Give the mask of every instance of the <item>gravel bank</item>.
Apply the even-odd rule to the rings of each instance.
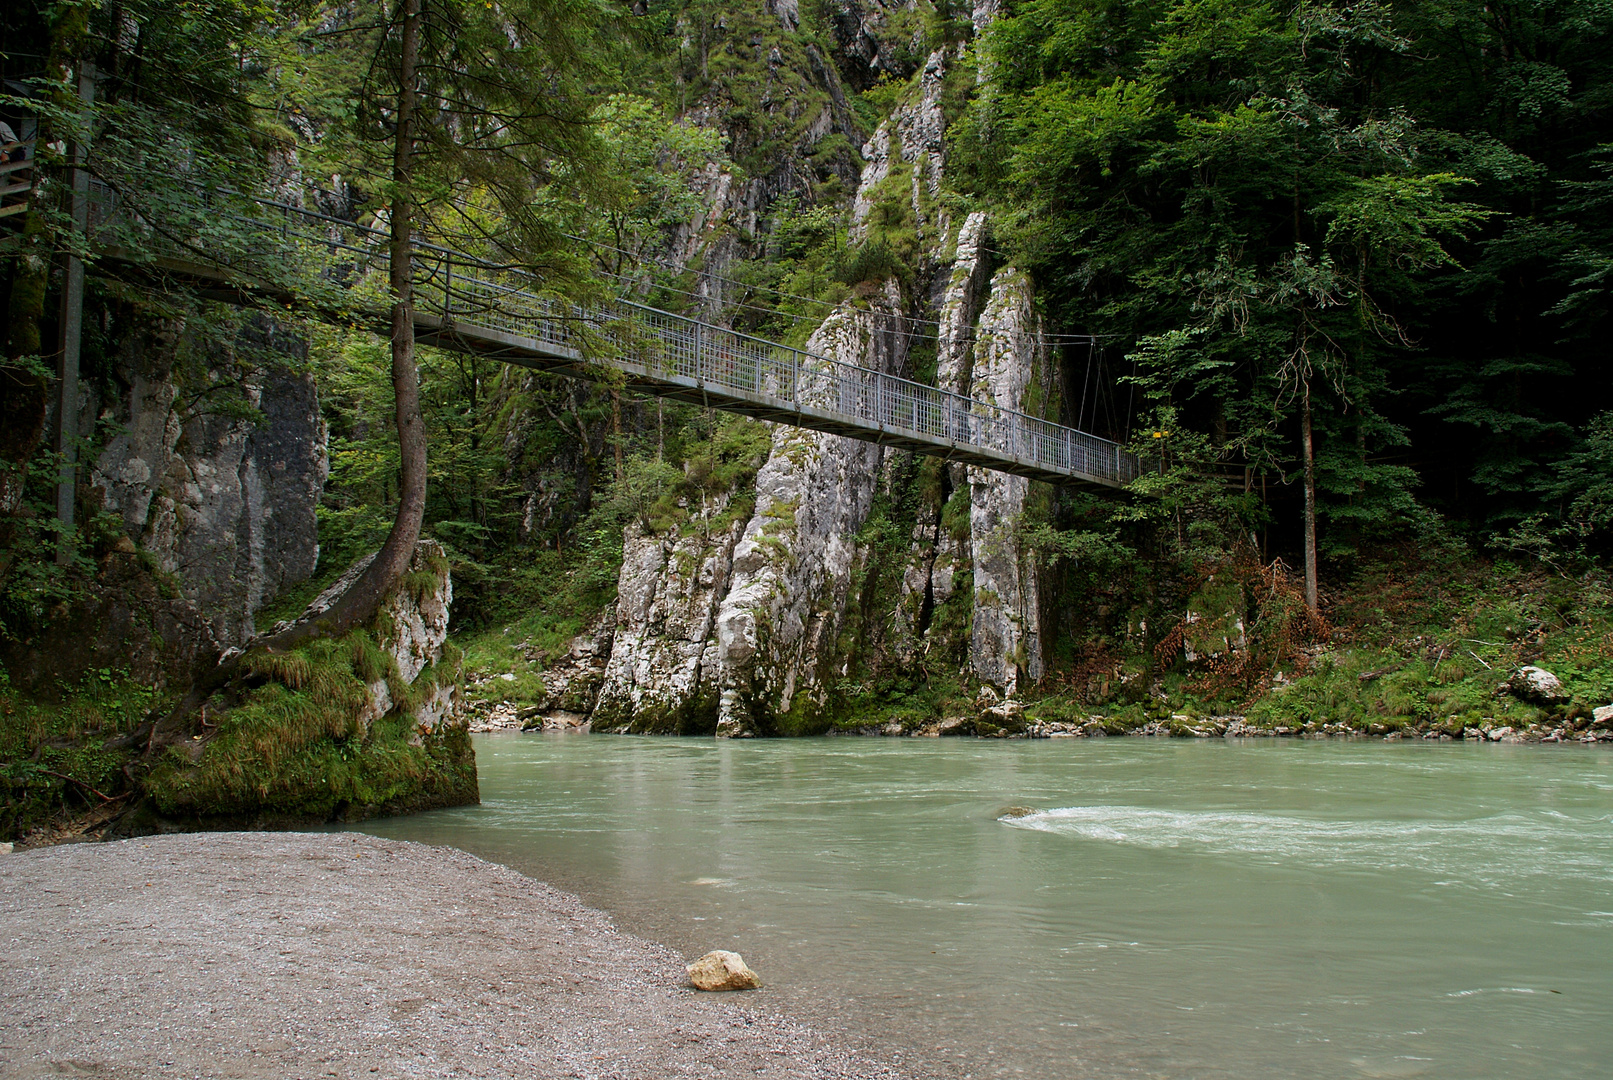
[[[0,854],[0,1077],[218,1077],[261,1078],[489,1077],[667,1080],[679,1077],[890,1078],[906,1075],[767,1007],[766,993],[706,995],[687,989],[681,956],[613,929],[607,917],[572,896],[462,852],[353,834],[186,834]],[[833,1016],[807,1018],[832,1031]]]

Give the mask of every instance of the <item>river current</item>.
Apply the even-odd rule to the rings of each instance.
[[[934,1076],[1238,1078],[1338,1077],[1567,1078],[1613,1076],[1613,753],[1596,747],[1265,740],[1074,739],[1018,742],[855,738],[751,741],[507,734],[477,737],[483,805],[365,823],[366,832],[459,847],[582,895],[630,930],[695,955],[714,947],[739,950],[769,985],[759,992],[786,1009],[792,1001],[836,1002],[850,1034],[874,1047],[903,1047]]]

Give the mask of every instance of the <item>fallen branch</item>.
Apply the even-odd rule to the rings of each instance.
[[[99,797],[105,803],[111,803],[128,797],[129,793],[114,797],[106,795],[90,785],[71,776],[40,767],[39,772],[76,784]]]

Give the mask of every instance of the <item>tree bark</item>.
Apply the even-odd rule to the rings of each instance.
[[[322,619],[319,631],[305,637],[338,635],[370,621],[407,571],[422,527],[426,501],[427,442],[419,397],[412,296],[412,259],[414,124],[418,95],[417,80],[422,0],[402,0],[402,34],[393,169],[394,193],[390,208],[389,283],[393,301],[391,311],[391,366],[397,433],[400,451],[399,502],[391,530],[378,556]],[[273,638],[261,642],[264,649],[284,648],[288,644]]]
[[[1313,615],[1319,614],[1319,602],[1317,572],[1316,496],[1314,453],[1309,377],[1303,378],[1302,445],[1304,469],[1304,530],[1305,586],[1307,607]]]

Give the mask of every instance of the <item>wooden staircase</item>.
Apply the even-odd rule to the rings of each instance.
[[[25,213],[30,206],[37,174],[32,150],[33,143],[10,144],[4,148],[7,153],[20,145],[28,150],[28,156],[20,160],[0,163],[0,219]]]

